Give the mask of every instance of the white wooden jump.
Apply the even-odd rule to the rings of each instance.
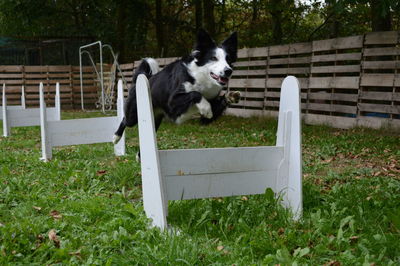
[[[14,105],[8,106],[7,104],[7,109],[25,109],[26,107],[25,101],[24,86],[22,86],[21,89],[21,105]],[[4,83],[3,84],[3,92],[4,94],[1,95],[3,95],[2,100],[4,102],[6,99],[4,95],[5,94],[5,90],[6,87]],[[2,110],[3,113],[3,109],[4,104],[3,102],[2,104],[1,108]],[[0,120],[3,120],[3,114],[0,116]]]
[[[152,219],[152,224],[164,230],[167,226],[168,200],[193,199],[240,195],[263,194],[267,188],[271,188],[275,193],[282,196],[284,206],[291,209],[296,220],[302,215],[302,179],[300,104],[300,92],[298,80],[292,76],[287,77],[282,85],[276,146],[200,149],[158,150],[154,122],[150,90],[147,78],[143,75],[139,75],[136,86],[138,109],[138,118],[144,210],[147,216]]]
[[[52,148],[59,146],[74,145],[100,143],[112,142],[113,135],[115,130],[124,117],[123,108],[124,101],[122,81],[118,81],[117,112],[117,116],[107,117],[102,117],[78,119],[51,121],[47,118],[46,106],[43,95],[42,88],[40,91],[40,110],[42,153],[42,160],[47,161],[52,158]],[[125,136],[124,134],[118,144],[114,145],[114,151],[117,156],[125,155]]]
[[[2,99],[2,106],[3,128],[3,136],[6,137],[10,136],[12,127],[36,126],[40,124],[40,108],[25,108],[25,100],[24,87],[22,87],[21,105],[17,106],[7,106],[7,102],[5,90],[5,84],[3,84]],[[57,82],[56,88],[55,103],[55,107],[51,107],[46,110],[48,119],[51,121],[55,121],[60,120],[60,100],[59,85]],[[40,90],[44,89],[42,82],[40,85]]]

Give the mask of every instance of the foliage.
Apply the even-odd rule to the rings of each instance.
[[[139,0],[111,0],[80,0],[0,0],[0,36],[14,37],[31,39],[34,37],[42,40],[60,37],[74,38],[81,37],[90,38],[112,44],[120,54],[120,62],[129,62],[140,57],[149,56],[180,56],[190,51],[193,44],[193,35],[199,27],[205,27],[211,31],[216,39],[220,40],[236,29],[239,33],[240,47],[267,46],[273,44],[289,43],[360,34],[375,28],[384,27],[378,21],[389,19],[387,27],[399,30],[400,6],[397,0],[329,0],[325,1],[317,0],[308,1],[286,0],[187,0],[183,1],[171,0],[153,0],[149,1]],[[161,9],[157,13],[157,5]]]
[[[400,264],[400,136],[390,131],[359,128],[348,130],[334,129],[322,126],[309,126],[303,125],[303,183],[304,217],[298,222],[293,222],[288,212],[280,206],[269,189],[264,195],[170,202],[168,219],[173,231],[162,233],[156,229],[151,229],[142,209],[139,165],[134,159],[138,143],[136,128],[127,132],[128,156],[115,158],[111,144],[99,144],[61,147],[54,150],[54,159],[48,163],[40,162],[40,131],[38,127],[14,128],[11,137],[0,140],[0,265],[15,264],[46,265],[59,263],[77,265],[124,265],[128,264],[181,265],[217,264],[230,265],[276,265],[358,265],[362,264],[395,265]],[[210,126],[201,126],[194,122],[178,126],[162,124],[158,136],[160,148],[185,148],[274,145],[277,121],[260,118],[248,119],[224,117]],[[63,119],[87,116],[93,113],[63,112]]]

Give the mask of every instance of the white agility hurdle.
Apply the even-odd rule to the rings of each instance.
[[[5,84],[3,84],[2,101],[3,132],[3,136],[6,137],[10,136],[12,127],[36,126],[40,125],[40,108],[25,108],[25,100],[24,87],[22,87],[21,106],[7,106],[7,102],[5,90]],[[55,107],[48,108],[46,112],[47,116],[50,121],[56,121],[60,120],[61,113],[60,104],[60,98],[59,85],[57,82],[56,88],[55,103]],[[43,85],[41,82],[39,90],[43,90]]]
[[[300,98],[299,83],[295,77],[289,76],[284,80],[282,85],[276,146],[200,149],[158,150],[154,122],[150,90],[147,78],[143,75],[139,75],[136,87],[137,92],[138,116],[143,196],[144,209],[147,216],[152,219],[152,224],[164,230],[167,226],[168,200],[193,199],[240,195],[263,194],[268,187],[282,196],[284,206],[291,209],[296,220],[302,215],[302,170],[301,147]]]
[[[78,119],[51,121],[47,119],[46,105],[44,99],[42,90],[40,90],[40,110],[42,153],[41,160],[46,161],[52,158],[52,147],[62,146],[88,144],[112,142],[112,138],[115,130],[118,127],[124,116],[123,109],[124,102],[122,81],[118,81],[117,112],[117,116],[107,117],[102,117]],[[114,151],[117,156],[125,155],[125,136],[124,134],[118,144],[114,145]]]
[[[5,89],[6,87],[4,82],[3,84],[2,101],[2,106],[1,105],[2,113],[3,111],[3,106],[5,106],[6,104],[7,109],[24,109],[26,108],[25,99],[24,86],[21,87],[21,105],[14,105],[8,106],[5,94]],[[3,120],[3,113],[0,117],[0,120]],[[4,102],[5,100],[5,104]]]

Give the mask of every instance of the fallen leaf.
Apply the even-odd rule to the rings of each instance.
[[[339,266],[342,264],[340,262],[336,261],[331,261],[323,265],[326,266]]]
[[[224,246],[220,246],[222,245],[218,246],[217,245],[217,250],[220,251],[224,249]]]
[[[97,173],[98,176],[101,176],[106,174],[107,172],[107,170],[98,170]]]
[[[62,218],[62,216],[57,210],[53,210],[50,212],[50,216],[51,216],[56,220],[58,220]]]
[[[81,253],[79,249],[78,251],[74,252],[69,252],[69,255],[79,257],[77,258],[81,258]]]
[[[39,211],[43,208],[37,206],[33,206],[34,209],[38,211]]]
[[[59,240],[57,235],[55,229],[51,229],[48,234],[49,240],[54,242],[54,244],[58,249],[60,246],[60,240]]]
[[[351,236],[350,239],[350,241],[354,242],[358,240],[359,238],[359,236]]]

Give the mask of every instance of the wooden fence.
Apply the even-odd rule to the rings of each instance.
[[[400,129],[400,32],[396,31],[368,33],[364,35],[294,44],[256,48],[240,49],[232,78],[229,82],[228,89],[242,91],[241,101],[236,105],[228,109],[228,113],[239,116],[277,115],[280,95],[280,89],[283,78],[289,75],[294,75],[300,80],[303,118],[308,124],[327,124],[335,127],[346,128],[357,126],[363,126],[377,128],[384,126],[391,126]],[[122,70],[130,83],[133,70],[140,62],[123,65]],[[157,59],[161,66],[176,60],[176,58],[163,58]]]
[[[20,104],[21,91],[21,87],[24,86],[27,106],[39,106],[39,83],[42,82],[44,83],[46,102],[54,105],[55,85],[58,81],[60,84],[61,107],[64,109],[80,108],[81,104],[80,71],[78,66],[15,66],[8,65],[4,66],[0,66],[0,85],[6,83],[6,88],[7,100],[9,105],[15,105]],[[83,67],[83,81],[84,99],[85,107],[93,107],[98,98],[98,87],[95,81],[96,75],[91,67]]]

